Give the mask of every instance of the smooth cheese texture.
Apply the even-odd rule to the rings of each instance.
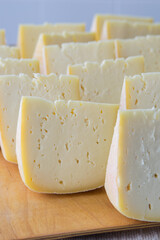
[[[33,75],[33,73],[39,73],[39,62],[37,60],[33,59],[14,59],[10,58],[2,59],[0,57],[0,75],[4,75],[17,74],[24,73],[30,76],[31,78]]]
[[[23,97],[21,103],[17,131],[17,142],[16,146],[19,170],[22,178],[27,187],[36,192],[49,193],[71,193],[91,190],[100,187],[104,185],[107,159],[111,141],[118,108],[118,105],[113,105],[93,103],[77,101],[71,101],[67,102],[63,101],[55,101],[55,103],[39,98]]]
[[[104,22],[101,37],[102,40],[111,39],[117,39],[115,38],[124,39],[133,38],[137,36],[156,35],[160,34],[160,25],[159,23],[153,24],[154,23],[137,22],[133,22],[122,20],[108,20]]]
[[[96,14],[93,19],[91,29],[91,31],[96,32],[97,40],[100,40],[104,22],[108,20],[125,20],[133,22],[135,21],[136,22],[143,22],[152,23],[153,21],[153,19],[151,18],[146,18],[127,16],[111,15],[105,14],[107,15],[100,14]]]
[[[160,73],[143,73],[143,74],[130,77],[126,76],[124,80],[123,87],[120,104],[121,109],[143,109],[160,108]]]
[[[57,24],[50,24],[46,23],[42,25],[21,25],[19,26],[18,39],[18,46],[20,47],[21,57],[24,58],[32,58],[38,38],[41,33],[47,33],[58,32],[69,31],[84,32],[85,30],[85,24],[71,24],[67,23]]]
[[[51,45],[57,45],[61,46],[62,43],[71,42],[85,42],[94,41],[96,40],[96,36],[95,33],[81,32],[64,32],[62,33],[58,33],[42,34],[40,35],[36,45],[33,57],[36,59],[38,59],[40,63],[40,66],[41,72],[44,72],[43,67],[43,62],[42,51],[44,46]]]
[[[16,149],[15,145],[16,141],[16,131],[20,101],[22,96],[38,96],[53,101],[57,99],[61,99],[70,100],[68,99],[78,100],[80,99],[79,94],[79,82],[77,76],[60,76],[60,78],[53,74],[47,76],[36,74],[33,79],[23,74],[18,76],[14,75],[10,76],[0,76],[0,124],[1,146],[2,152],[5,159],[12,162],[17,162],[16,153]]]
[[[137,57],[131,57],[125,60],[126,59],[109,60],[105,60],[101,63],[93,62],[86,62],[83,64],[72,65],[68,67],[68,73],[71,74],[79,76],[80,92],[81,100],[86,101],[98,102],[105,103],[119,104],[122,87],[125,75],[134,76],[132,75],[139,74],[144,72],[144,58],[141,56]]]
[[[11,47],[3,45],[0,45],[0,58],[14,58],[19,59],[20,57],[20,51],[18,47]]]
[[[85,62],[86,61],[95,61],[100,62],[105,59],[114,59],[115,57],[115,48],[114,41],[111,40],[107,41],[92,42],[86,43],[68,43],[62,44],[61,48],[57,45],[53,46],[45,46],[43,49],[44,74],[48,74],[52,72],[53,72],[57,74],[64,73],[66,73],[68,64],[69,65],[71,65]]]
[[[5,34],[5,30],[4,29],[0,29],[0,45],[5,45],[6,43]]]
[[[160,186],[159,182],[160,174],[160,144],[159,146],[160,138],[159,134],[160,130],[160,110],[128,110],[126,111],[119,111],[118,118],[114,132],[108,162],[105,186],[109,199],[116,209],[126,216],[130,218],[147,221],[160,221]]]

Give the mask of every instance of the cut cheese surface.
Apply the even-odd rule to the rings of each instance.
[[[67,69],[67,66],[72,64],[82,63],[86,61],[95,61],[100,62],[104,60],[105,59],[114,59],[115,57],[115,50],[114,41],[110,40],[106,41],[93,42],[85,43],[68,43],[62,44],[61,48],[57,45],[53,46],[45,46],[43,49],[44,69],[44,73],[47,74],[53,72],[57,74],[64,73],[66,73]]]
[[[160,25],[159,23],[153,24],[154,23],[138,22],[134,22],[122,20],[108,20],[104,22],[101,37],[102,40],[111,39],[115,39],[117,38],[122,39],[126,39],[133,38],[137,36],[156,35],[160,34]]]
[[[51,45],[57,45],[61,46],[62,43],[71,42],[85,42],[94,41],[96,40],[96,36],[95,33],[83,32],[65,32],[61,33],[56,33],[44,34],[40,34],[35,49],[33,57],[39,60],[41,72],[44,72],[43,67],[43,62],[42,51],[44,46]]]
[[[108,153],[112,136],[118,108],[118,105],[113,105],[74,101],[70,101],[66,102],[61,100],[52,102],[39,98],[27,97],[23,97],[21,103],[17,131],[17,154],[19,170],[22,178],[27,187],[36,192],[49,193],[71,193],[91,190],[103,186],[104,182]]]
[[[33,79],[26,75],[22,74],[18,76],[14,75],[8,76],[0,76],[0,126],[1,146],[2,152],[6,160],[13,162],[17,162],[15,145],[16,143],[16,131],[20,101],[22,96],[38,96],[53,101],[59,99],[63,99],[67,100],[71,99],[75,100],[79,100],[79,79],[75,76],[60,76],[60,78],[53,74],[47,76],[36,74]]]
[[[116,57],[123,57],[125,58],[131,56],[142,55],[144,56],[145,68],[145,72],[159,72],[160,70],[160,63],[159,59],[160,47],[160,35],[156,36],[152,36],[140,37],[133,38],[135,39],[117,40],[115,41],[116,51]]]
[[[68,73],[71,74],[79,76],[80,92],[81,100],[87,101],[98,102],[108,103],[115,104],[119,104],[122,87],[125,75],[134,76],[132,75],[139,74],[144,72],[144,58],[141,56],[137,57],[131,57],[127,59],[108,60],[104,60],[104,61],[100,63],[94,62],[86,62],[83,64],[72,65],[68,67]]]
[[[4,59],[0,59],[0,75],[4,75],[17,74],[24,73],[32,77],[33,75],[33,73],[39,73],[39,62],[37,60],[33,59],[17,59],[8,58]]]
[[[111,146],[108,162],[105,186],[108,196],[111,202],[115,207],[119,211],[124,215],[130,218],[147,221],[160,221],[160,186],[159,182],[160,174],[160,144],[159,146],[160,138],[159,134],[160,130],[160,110],[131,110],[123,111],[119,110],[118,119],[116,125]]]
[[[111,15],[105,14],[107,15],[101,14],[96,14],[93,19],[91,29],[91,31],[96,32],[97,38],[97,40],[100,40],[103,27],[104,22],[108,20],[125,20],[133,22],[143,22],[152,23],[153,21],[153,19],[151,18],[137,17],[127,16]]]
[[[6,43],[5,34],[5,30],[4,29],[0,29],[0,45],[5,45]]]
[[[14,58],[19,59],[20,57],[20,51],[18,47],[11,47],[3,45],[0,45],[0,58]]]
[[[85,31],[85,24],[71,24],[67,23],[57,24],[50,24],[46,23],[42,25],[20,25],[19,27],[18,40],[18,44],[20,48],[22,58],[32,58],[38,38],[41,33],[47,33],[68,31],[83,32]]]
[[[145,73],[131,77],[126,76],[124,80],[123,87],[120,104],[121,109],[143,109],[160,108],[160,73],[156,72],[158,73]]]

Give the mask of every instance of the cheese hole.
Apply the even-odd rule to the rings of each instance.
[[[14,144],[14,139],[12,137],[12,141]]]
[[[62,179],[61,181],[60,179],[59,184],[61,184],[62,186],[63,183]]]
[[[40,164],[38,164],[38,168],[40,169]]]
[[[67,152],[69,150],[68,145],[68,143],[66,143],[65,145]]]
[[[102,124],[104,124],[104,119],[102,119]]]
[[[43,130],[47,133],[48,133],[48,130],[46,129]]]
[[[158,176],[156,172],[154,175],[155,178],[158,178]]]
[[[148,206],[151,211],[151,204],[148,205]]]
[[[133,90],[135,90],[135,87],[132,87]]]
[[[77,159],[75,159],[76,163],[79,164],[79,160]]]
[[[63,99],[65,99],[65,93],[63,91],[62,94],[61,94]]]
[[[52,112],[53,115],[55,115],[55,112]]]
[[[84,92],[84,88],[82,84],[80,86],[82,91]]]
[[[89,160],[90,156],[89,152],[87,152],[87,153],[87,157]]]
[[[126,188],[127,191],[130,191],[131,189],[131,183],[129,183]]]
[[[30,129],[30,134],[32,134],[32,131]]]
[[[102,109],[101,111],[101,115],[103,113]]]
[[[58,162],[60,165],[62,163],[60,159],[59,158]]]
[[[86,127],[88,127],[89,123],[89,122],[88,118],[85,118],[84,121]]]
[[[155,104],[154,107],[157,108],[157,104]]]
[[[36,161],[37,160],[33,160],[34,164]]]
[[[138,99],[135,100],[135,105],[137,105],[138,101]]]
[[[7,129],[9,129],[9,126],[7,124]]]
[[[99,144],[99,140],[98,141],[97,139],[96,144]]]
[[[103,140],[106,141],[106,139]]]

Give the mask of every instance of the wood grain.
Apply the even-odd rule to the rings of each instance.
[[[28,239],[32,238],[36,239],[45,238],[57,238],[104,232],[109,231],[115,231],[125,229],[131,229],[135,228],[156,226],[160,224],[154,223],[149,223],[141,222],[129,219],[123,216],[115,210],[109,201],[103,188],[97,190],[84,193],[68,195],[45,195],[32,192],[26,188],[21,180],[17,166],[4,160],[0,152],[0,239],[6,240],[7,239]]]

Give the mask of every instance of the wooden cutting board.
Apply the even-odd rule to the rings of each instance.
[[[103,188],[85,193],[66,195],[46,195],[34,193],[27,189],[21,180],[17,166],[4,160],[0,151],[0,239],[4,240],[9,239],[28,239],[32,238],[34,239],[42,237],[43,239],[67,237],[76,236],[85,234],[100,233],[108,231],[126,230],[136,228],[148,227],[160,225],[157,223],[149,223],[128,219],[115,210],[109,201]]]

